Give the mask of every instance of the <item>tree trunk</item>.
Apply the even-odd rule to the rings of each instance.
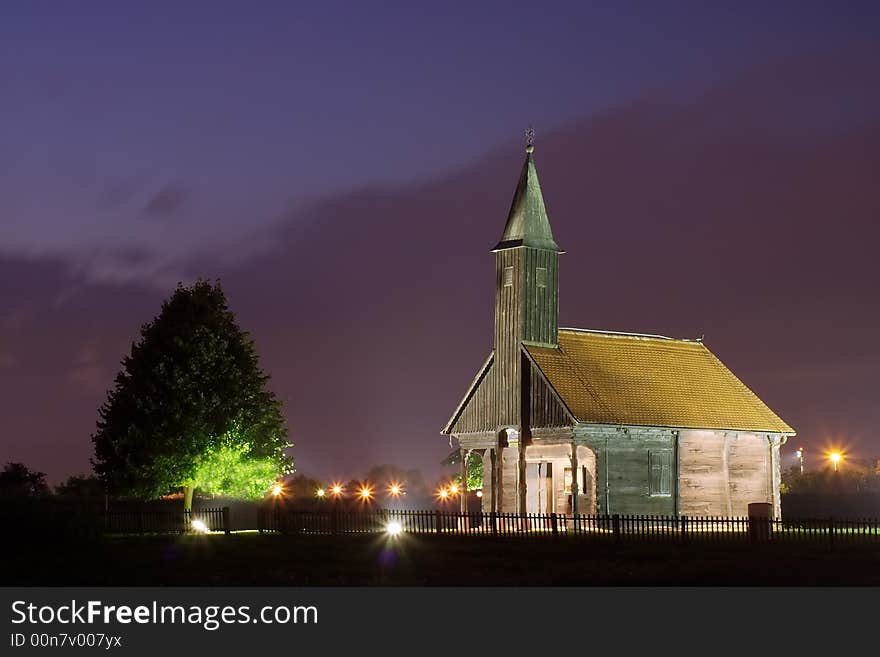
[[[184,486],[184,512],[191,512],[192,508],[192,500],[193,496],[194,488],[193,486]]]

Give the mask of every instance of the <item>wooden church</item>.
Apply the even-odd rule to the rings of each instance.
[[[775,517],[780,515],[780,447],[795,431],[769,408],[698,339],[675,339],[661,336],[558,327],[559,254],[563,253],[553,238],[530,144],[501,240],[493,250],[496,261],[494,346],[442,433],[458,440],[464,461],[478,453],[483,458],[483,510],[508,513],[705,515],[746,516],[749,502],[771,503]]]

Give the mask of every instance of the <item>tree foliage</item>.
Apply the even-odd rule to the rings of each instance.
[[[105,493],[105,485],[98,477],[85,475],[75,475],[69,477],[66,481],[55,487],[55,494],[59,497],[75,499],[97,499],[103,497]]]
[[[30,470],[27,466],[18,462],[8,462],[0,473],[0,496],[7,497],[40,497],[48,495],[50,491],[45,479],[45,473]]]
[[[289,445],[280,402],[267,387],[268,377],[261,370],[252,339],[238,327],[219,283],[200,280],[190,286],[179,285],[170,299],[163,303],[160,314],[141,329],[140,340],[131,347],[105,403],[100,407],[97,431],[92,437],[95,449],[93,467],[112,493],[147,498],[159,496],[182,486],[200,488],[206,492],[253,497],[264,493],[274,479],[292,469],[292,460],[283,453]]]
[[[482,456],[475,452],[469,452],[467,459],[467,490],[478,490],[482,488],[483,484],[483,463]],[[455,465],[460,464],[461,458],[461,450],[455,450],[448,455],[442,462],[443,465]],[[461,474],[459,473],[453,476],[453,480],[456,484],[461,485]]]

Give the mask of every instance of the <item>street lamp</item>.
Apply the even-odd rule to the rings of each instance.
[[[804,473],[804,447],[799,447],[796,451],[796,455],[798,459],[799,465],[799,470],[801,475],[805,474]]]
[[[834,451],[829,454],[829,458],[833,465],[835,472],[838,472],[839,464],[842,460],[842,454],[838,451]]]
[[[318,488],[315,493],[316,497],[320,499],[324,498],[326,494],[326,491],[322,488]]]
[[[281,484],[277,483],[273,486],[271,493],[272,492],[273,497],[278,497],[282,494],[283,490],[283,488]]]

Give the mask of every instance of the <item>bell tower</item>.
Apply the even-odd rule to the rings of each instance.
[[[528,387],[523,385],[522,343],[552,347],[558,344],[558,261],[561,250],[554,240],[543,198],[534,161],[533,130],[527,133],[526,156],[501,240],[493,250],[496,260],[495,330],[495,364],[497,380],[498,407],[501,425],[519,430],[524,423],[522,391]]]

